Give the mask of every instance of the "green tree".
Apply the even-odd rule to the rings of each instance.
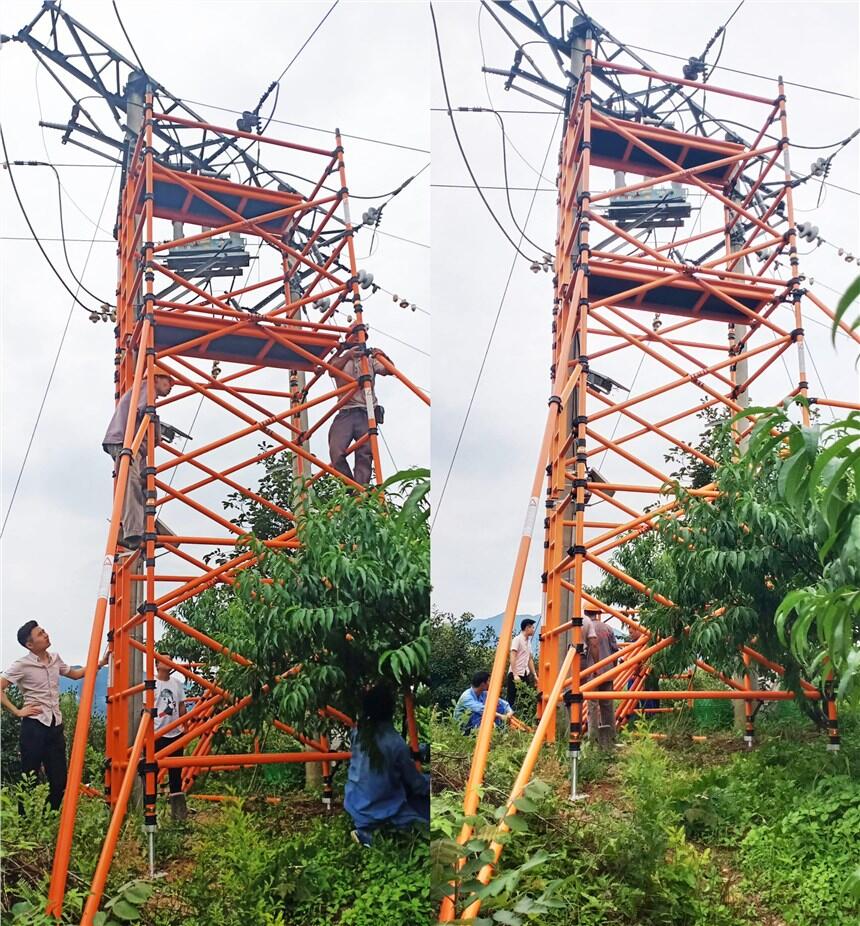
[[[432,702],[443,710],[449,710],[470,681],[472,675],[479,670],[490,670],[495,654],[496,640],[492,627],[486,627],[478,634],[472,623],[474,616],[468,612],[456,617],[451,613],[434,609],[431,617],[429,635],[432,657],[430,672],[430,687]]]
[[[258,717],[272,714],[307,731],[322,731],[327,723],[317,713],[328,704],[355,717],[365,688],[385,680],[406,691],[428,676],[429,650],[430,547],[427,497],[429,486],[427,471],[413,470],[392,476],[380,489],[357,495],[337,484],[320,491],[314,483],[303,487],[297,513],[299,548],[288,553],[266,549],[253,537],[248,544],[259,557],[257,568],[240,573],[221,615],[220,641],[252,661],[247,667],[223,657],[219,667],[219,682],[237,695],[255,694]]]

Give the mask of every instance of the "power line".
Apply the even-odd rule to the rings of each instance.
[[[397,143],[370,137],[352,134],[341,131],[341,137],[420,153],[427,154],[431,153],[429,149]],[[277,119],[272,119],[271,123],[296,127],[332,136],[336,130],[312,126],[306,124]],[[213,110],[227,112],[233,114],[242,115],[242,111],[205,102],[185,99],[185,102],[192,105],[203,106]]]
[[[77,293],[70,288],[48,255],[32,225],[19,193],[9,161],[8,152],[3,131],[0,124],[0,145],[2,145],[5,166],[8,171],[14,194],[20,209],[33,238],[50,268],[61,284],[72,297],[74,302],[90,314],[95,311],[78,299]],[[112,173],[111,182],[113,178]]]
[[[481,55],[483,79],[487,97],[491,110],[495,112],[494,102],[492,98],[486,68],[486,58],[481,27],[481,18],[485,8],[484,3],[480,3],[478,10],[477,23],[477,31]],[[542,176],[524,156],[509,138],[502,123],[503,146],[506,140],[523,163],[534,173],[540,177]],[[542,179],[552,182],[550,178],[542,177]],[[497,111],[496,116],[500,118]]]
[[[533,193],[538,192],[559,193],[556,187],[549,188],[541,187],[536,189],[530,187],[510,186],[492,185],[482,184],[482,190],[519,192],[521,191]],[[431,188],[456,189],[474,190],[474,186],[467,184],[435,183],[430,183]]]
[[[529,260],[528,256],[520,250],[519,246],[511,237],[496,215],[483,193],[469,162],[459,135],[450,105],[450,99],[444,66],[440,41],[434,8],[431,1],[430,8],[440,71],[445,98],[448,105],[448,114],[457,145],[459,149],[465,165],[476,189],[495,223],[512,246],[519,255]]]
[[[785,80],[785,85],[859,101],[860,97],[841,92]],[[773,76],[763,75],[721,65],[710,70],[721,70],[749,77],[775,82],[779,79]],[[666,57],[681,61],[688,62],[686,57],[631,44],[625,42],[625,47],[631,48],[660,56]]]
[[[145,73],[147,73],[145,68],[125,27],[117,6],[116,0],[112,0],[112,6],[117,20],[121,30],[141,70]]]
[[[324,23],[337,6],[340,0],[334,0],[334,2],[314,29],[275,81],[276,84],[284,77],[290,68]]]
[[[76,274],[71,264],[66,245],[67,241],[65,233],[62,194],[62,186],[58,172],[52,163],[41,161],[27,161],[17,160],[12,163],[16,166],[43,166],[51,169],[55,178],[57,186],[58,210],[62,248],[67,267],[72,277],[78,285],[79,290],[82,290],[102,305],[114,306],[112,302],[97,295],[87,288],[82,281]],[[91,243],[95,243],[95,238],[92,238]],[[98,225],[94,223],[97,230]]]
[[[448,484],[471,412],[494,337],[516,265],[517,256],[514,254],[505,285],[473,388],[466,411],[447,471],[439,498],[436,504],[431,525],[431,532],[439,513]],[[545,168],[555,135],[558,124],[559,114],[553,127],[544,157],[541,172]],[[536,190],[524,223],[524,227],[528,225],[536,198]]]
[[[71,321],[76,304],[80,304],[74,292],[73,298],[62,333],[36,417],[27,445],[23,459],[14,485],[9,503],[0,532],[0,538],[5,532],[23,475],[52,384]],[[112,188],[115,172],[114,168],[104,197],[99,215],[101,219]],[[85,273],[92,251],[92,245],[86,256],[82,273]],[[2,137],[2,129],[0,129],[0,137]],[[5,140],[4,142],[4,156],[5,154]]]

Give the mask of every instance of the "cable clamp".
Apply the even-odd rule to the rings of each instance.
[[[120,459],[125,456],[132,458],[132,449],[129,447],[124,447],[118,455],[119,460]]]
[[[562,407],[562,401],[560,395],[552,394],[548,400],[548,405],[556,405],[558,410],[561,411]]]
[[[144,682],[144,690],[155,690],[156,685],[155,683],[155,679],[146,679]]]
[[[588,421],[588,415],[578,415],[573,418],[572,422],[572,426],[587,425]]]
[[[143,295],[143,301],[142,299],[143,304],[151,302],[154,303],[156,299],[155,293],[147,293]],[[151,321],[153,319],[147,319]]]
[[[586,198],[590,200],[591,196],[590,192],[584,190],[578,194],[576,199],[577,205],[581,205]]]
[[[156,466],[150,467],[148,466],[143,468],[143,476],[146,477],[151,476],[149,475],[155,476],[157,472]]]
[[[568,548],[568,556],[573,556],[580,555],[585,556],[587,551],[585,545],[575,545]]]
[[[803,389],[808,389],[809,385],[808,381],[804,380],[800,380],[798,384],[798,388]]]
[[[790,334],[792,342],[795,342],[800,337],[804,336],[804,330],[801,326],[800,328],[796,328],[791,331]]]

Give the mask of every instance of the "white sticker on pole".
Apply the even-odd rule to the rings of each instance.
[[[531,497],[528,504],[522,535],[528,537],[532,536],[538,508],[538,497]]]
[[[106,555],[103,561],[102,569],[99,582],[97,598],[107,598],[109,594],[111,577],[112,573],[113,559],[110,555]]]

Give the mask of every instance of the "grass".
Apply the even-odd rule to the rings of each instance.
[[[520,814],[526,825],[506,842],[496,879],[508,879],[499,895],[485,892],[478,926],[518,926],[536,921],[545,926],[854,926],[860,921],[860,904],[850,889],[851,875],[860,865],[860,725],[856,714],[843,713],[841,753],[825,752],[826,738],[811,729],[796,711],[782,709],[760,719],[756,749],[746,751],[739,737],[709,716],[709,741],[694,744],[687,735],[696,727],[696,716],[681,721],[661,719],[656,725],[667,738],[658,742],[646,736],[626,736],[626,747],[608,755],[586,746],[579,773],[588,800],[570,805],[568,770],[563,748],[546,747],[534,775],[549,787],[531,811]],[[434,858],[439,862],[437,879],[443,890],[454,869],[443,857],[458,829],[459,792],[467,774],[471,741],[439,717],[434,724]],[[482,807],[503,803],[524,755],[528,736],[504,730],[493,739]],[[488,811],[475,823],[478,840],[466,862],[477,861],[496,824]],[[464,901],[472,887],[466,875],[461,884]],[[539,866],[528,866],[537,853],[546,853]],[[560,907],[547,906],[547,897],[563,901]],[[541,906],[539,916],[529,910],[535,901]]]
[[[185,823],[172,822],[162,809],[155,838],[157,875],[153,895],[142,909],[140,921],[148,926],[376,926],[383,922],[410,924],[428,923],[432,918],[427,880],[428,842],[426,831],[382,832],[376,836],[372,850],[363,850],[350,840],[350,819],[339,809],[326,813],[317,797],[294,791],[275,806],[254,798],[213,803],[189,800],[196,812]],[[44,785],[27,797],[29,814],[20,819],[17,812],[17,788],[3,788],[3,922],[16,903],[28,900],[36,911],[44,906],[58,815],[43,810]],[[106,827],[106,809],[97,800],[82,800],[70,881],[72,891],[64,922],[76,923]],[[145,843],[137,814],[125,824],[105,895],[109,899],[129,880],[148,877]],[[35,926],[32,912],[7,921]]]

